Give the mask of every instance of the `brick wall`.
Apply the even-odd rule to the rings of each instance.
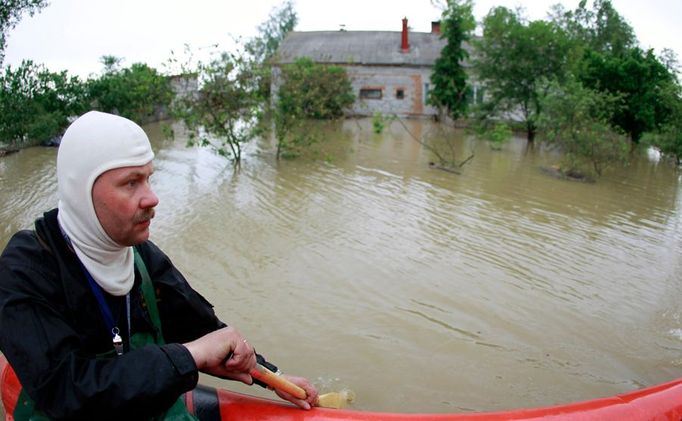
[[[371,116],[377,112],[385,114],[395,114],[405,117],[430,117],[438,114],[437,109],[424,103],[430,85],[431,68],[425,67],[389,66],[372,66],[344,65],[351,82],[356,100],[348,114],[356,116]],[[273,101],[276,101],[276,95],[279,85],[280,69],[274,65],[271,90]],[[360,98],[360,93],[362,89],[381,90],[381,99]]]
[[[430,84],[431,69],[423,67],[391,66],[345,66],[357,99],[350,113],[354,115],[365,115],[370,116],[377,112],[407,116],[419,117],[436,115],[438,110],[425,104],[426,84]],[[360,98],[361,89],[382,89],[381,99]]]

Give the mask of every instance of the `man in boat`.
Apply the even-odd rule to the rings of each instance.
[[[36,220],[34,230],[24,230],[15,234],[0,257],[0,348],[16,372],[23,387],[15,414],[16,419],[38,413],[56,419],[191,419],[180,396],[197,385],[199,371],[252,385],[251,370],[259,363],[276,372],[277,367],[267,362],[237,330],[217,318],[210,303],[192,288],[163,252],[149,240],[149,226],[159,200],[150,187],[154,155],[147,136],[138,125],[122,117],[92,111],[76,119],[64,134],[57,157],[59,205]],[[289,380],[303,388],[307,394],[305,401],[278,390],[279,396],[307,410],[317,400],[317,392],[306,378],[287,375]]]

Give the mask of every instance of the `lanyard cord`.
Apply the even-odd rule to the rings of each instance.
[[[89,272],[81,262],[79,262],[83,271],[84,272],[93,293],[98,302],[100,311],[111,334],[112,338],[116,335],[118,329],[112,315],[110,308],[106,302],[101,288],[93,278]],[[130,339],[131,329],[130,306],[130,293],[126,293],[126,310],[127,318],[128,336]]]
[[[110,309],[104,298],[101,287],[96,283],[87,269],[79,259],[77,259],[88,281],[92,291],[99,304],[100,311],[113,339],[118,333],[118,329],[116,326]],[[130,291],[126,295],[126,309],[128,333],[128,339],[130,342],[131,334],[131,319],[130,296]],[[74,251],[70,239],[66,233],[62,230],[60,225],[60,230],[64,239],[71,250]]]

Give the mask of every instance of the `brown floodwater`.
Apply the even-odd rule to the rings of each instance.
[[[238,327],[255,347],[286,372],[307,376],[325,391],[349,388],[356,393],[354,409],[409,412],[450,412],[505,409],[554,404],[606,396],[682,377],[682,234],[680,176],[677,170],[651,153],[638,153],[629,166],[614,168],[592,185],[549,178],[540,168],[556,163],[558,155],[541,147],[529,150],[521,137],[497,151],[457,130],[445,129],[429,121],[407,121],[411,135],[434,140],[454,139],[460,159],[473,150],[476,156],[458,175],[428,167],[432,156],[395,121],[380,136],[372,132],[370,120],[349,120],[310,128],[321,139],[309,156],[278,162],[268,142],[253,142],[239,170],[206,149],[186,149],[184,139],[163,140],[158,124],[147,126],[156,154],[153,185],[161,200],[151,234],[196,288],[212,302],[223,320]],[[1,245],[5,245],[15,230],[30,227],[35,216],[57,204],[55,177],[56,148],[31,148],[0,159]],[[273,393],[202,376],[202,382],[268,397]]]

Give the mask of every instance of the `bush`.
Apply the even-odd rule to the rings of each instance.
[[[478,133],[479,136],[489,142],[491,149],[496,150],[501,150],[503,145],[509,142],[513,136],[513,132],[511,128],[508,124],[501,122],[484,126],[479,128]]]
[[[68,77],[66,72],[52,73],[43,66],[35,64],[31,61],[24,61],[17,69],[7,66],[0,78],[0,141],[13,146],[27,146],[42,143],[62,134],[69,123],[68,117],[83,113],[86,108],[84,84],[76,77]]]
[[[147,122],[158,118],[159,114],[168,107],[174,96],[169,79],[159,73],[153,68],[141,63],[137,63],[128,68],[116,71],[115,66],[108,66],[106,72],[99,78],[88,81],[87,86],[89,101],[94,109],[123,116],[139,123]],[[111,56],[103,59],[112,60]]]
[[[629,142],[625,135],[619,132],[610,125],[612,116],[619,106],[620,98],[609,94],[588,89],[578,82],[570,81],[563,85],[551,83],[549,92],[542,102],[544,112],[538,123],[540,129],[549,143],[560,147],[564,154],[564,164],[561,172],[574,174],[588,171],[601,175],[604,169],[613,163],[626,161]]]
[[[305,134],[296,133],[303,119],[309,118],[316,119],[332,119],[342,117],[345,109],[353,103],[355,98],[352,92],[352,86],[344,68],[340,66],[318,64],[307,58],[299,58],[295,63],[283,66],[281,73],[281,84],[278,91],[275,118],[276,134],[278,143],[277,152],[278,157],[282,154],[295,157],[297,148],[310,144],[313,139]]]
[[[344,110],[354,102],[351,83],[344,68],[339,66],[318,64],[307,58],[300,58],[295,63],[282,67],[282,83],[278,92],[278,109],[285,113],[299,115],[307,118],[322,119],[331,119],[343,116]]]
[[[242,154],[242,146],[258,134],[257,122],[261,106],[257,73],[258,69],[253,62],[246,60],[244,56],[224,52],[205,63],[199,63],[195,73],[201,85],[198,93],[178,96],[172,107],[173,116],[184,123],[190,133],[189,146],[197,145],[210,148],[220,155],[231,158],[236,165],[240,162]]]
[[[666,124],[660,131],[645,133],[642,139],[642,143],[648,146],[652,146],[656,148],[664,155],[672,157],[677,165],[682,164],[682,124]]]

